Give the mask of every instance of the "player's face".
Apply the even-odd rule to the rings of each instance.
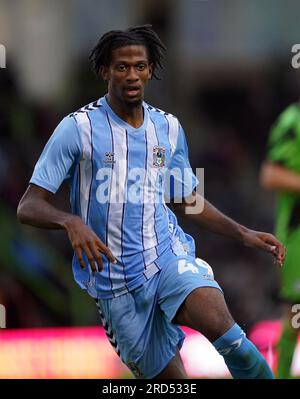
[[[140,104],[143,100],[145,87],[152,74],[152,67],[149,63],[147,51],[143,45],[128,45],[116,49],[112,51],[111,63],[109,67],[101,69],[102,76],[108,83],[108,89],[109,95],[112,100],[134,106]]]

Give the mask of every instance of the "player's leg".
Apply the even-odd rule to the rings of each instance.
[[[235,323],[228,309],[223,295],[221,291],[215,288],[209,287],[200,287],[202,288],[197,288],[189,294],[178,310],[176,315],[173,321],[177,324],[192,328],[200,332],[211,342],[213,342],[231,328]]]
[[[178,310],[174,319],[174,322],[194,329],[206,336],[223,357],[231,373],[234,378],[273,378],[273,375],[265,360],[254,345],[247,339],[243,331],[234,321],[228,309],[221,291],[215,288],[209,287],[201,287],[194,290],[188,295],[182,305]]]
[[[188,377],[185,369],[183,363],[178,347],[176,353],[176,354],[168,364],[164,370],[155,377],[153,378],[160,379],[187,379]]]
[[[291,368],[295,349],[297,342],[298,332],[299,334],[299,328],[294,328],[292,324],[292,319],[294,315],[292,312],[292,306],[289,304],[287,304],[284,314],[283,321],[283,325],[280,339],[277,346],[278,348],[278,357],[277,378],[284,379],[291,378]],[[296,302],[300,304],[300,301]]]
[[[158,289],[159,304],[167,319],[174,325],[178,324],[187,326],[200,332],[208,338],[223,357],[231,373],[234,378],[273,378],[273,374],[262,356],[255,347],[246,337],[243,331],[234,321],[227,308],[221,288],[215,280],[211,267],[202,260],[188,255],[179,257],[168,253],[167,259],[163,259],[166,263],[161,276]]]

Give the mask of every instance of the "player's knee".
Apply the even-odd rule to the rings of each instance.
[[[204,319],[205,321],[202,326],[202,333],[212,342],[225,334],[235,323],[235,322],[230,313],[225,303],[223,303],[216,307],[212,307],[210,311],[207,311]]]
[[[234,324],[235,323],[231,316],[225,317],[218,315],[218,317],[212,318],[210,320],[209,324],[205,327],[203,327],[201,332],[203,333],[210,342],[213,342],[223,335],[226,331],[230,329]]]
[[[185,325],[198,331],[206,337],[211,343],[221,336],[234,325],[234,321],[228,309],[223,295],[219,290],[208,287],[204,287],[196,290],[189,296],[177,314],[175,320],[178,324]]]

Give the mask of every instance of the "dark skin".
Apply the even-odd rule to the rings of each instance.
[[[145,88],[149,80],[152,76],[152,65],[148,60],[147,49],[143,46],[133,45],[119,48],[113,51],[111,63],[108,67],[100,67],[100,73],[103,79],[108,85],[108,94],[107,98],[110,106],[119,117],[131,125],[136,128],[140,127],[143,123],[143,113],[142,102],[144,98],[144,94]]]
[[[89,263],[93,272],[102,271],[102,256],[106,256],[111,262],[116,262],[115,258],[111,251],[79,217],[59,210],[51,204],[52,193],[35,185],[30,185],[21,200],[17,212],[19,220],[23,223],[42,228],[51,229],[64,229],[67,233],[72,246],[82,268],[86,267],[82,257],[83,252],[87,255]],[[110,65],[101,67],[99,73],[108,85],[108,102],[116,114],[125,121],[136,128],[143,124],[143,111],[142,104],[145,88],[152,75],[153,67],[149,60],[146,48],[141,45],[130,45],[113,50]],[[228,310],[222,293],[218,289],[205,287],[194,290],[186,299],[176,314],[173,322],[190,327],[204,334],[210,341],[214,341],[233,325],[234,321]],[[185,215],[192,221],[209,230],[238,240],[248,246],[265,250],[273,255],[278,263],[282,265],[284,258],[284,246],[271,234],[254,231],[240,225],[217,210],[209,202],[205,201],[203,210],[200,214]],[[157,378],[187,378],[178,350],[175,356]],[[185,207],[194,205],[190,201],[172,205],[176,213],[185,213]],[[192,201],[196,202],[197,194],[193,193]]]

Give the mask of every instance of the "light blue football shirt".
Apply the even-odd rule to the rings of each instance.
[[[144,121],[139,128],[132,127],[115,114],[106,101],[105,96],[64,118],[56,128],[45,147],[36,165],[30,182],[55,193],[65,180],[69,182],[71,190],[70,200],[73,213],[79,216],[111,250],[117,260],[117,264],[111,264],[103,254],[103,272],[92,274],[86,258],[87,268],[81,269],[75,254],[73,258],[73,270],[75,281],[93,297],[108,298],[120,295],[134,289],[150,278],[164,266],[160,261],[160,255],[169,250],[179,255],[195,249],[193,239],[182,231],[173,212],[166,206],[165,197],[185,197],[191,193],[198,182],[191,169],[188,157],[188,149],[183,129],[175,116],[143,103]]]

